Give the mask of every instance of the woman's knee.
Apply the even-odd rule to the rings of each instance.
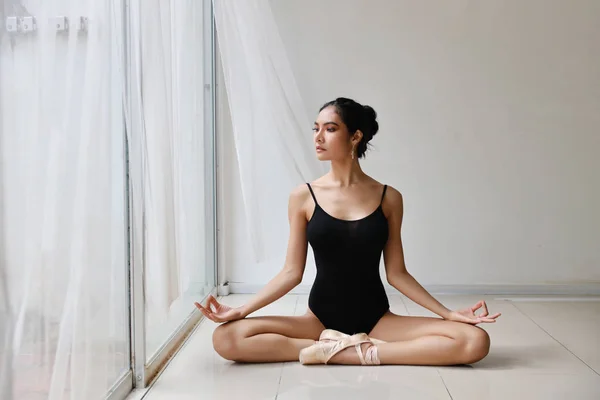
[[[214,330],[212,338],[215,351],[222,357],[228,360],[235,361],[238,354],[239,342],[243,339],[234,323],[229,323],[227,324],[223,324],[219,326]]]
[[[470,326],[465,331],[463,337],[462,337],[464,364],[469,364],[477,362],[481,360],[488,355],[490,347],[490,338],[488,333],[482,328],[475,326]]]

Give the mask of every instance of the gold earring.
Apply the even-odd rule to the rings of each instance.
[[[354,145],[351,151],[351,156],[352,160],[354,160]]]

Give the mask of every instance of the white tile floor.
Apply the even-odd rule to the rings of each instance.
[[[189,399],[225,399],[229,400],[274,399],[280,400],[303,399],[404,399],[503,400],[600,399],[600,298],[541,298],[533,296],[504,301],[501,296],[435,296],[449,308],[461,308],[472,304],[481,297],[487,301],[490,311],[504,313],[496,324],[480,325],[489,332],[493,342],[490,354],[480,362],[469,366],[453,367],[387,366],[370,367],[354,366],[303,366],[297,363],[286,363],[251,365],[239,365],[220,358],[212,349],[211,336],[216,324],[204,320],[190,340],[147,393],[143,396],[144,400]],[[307,296],[289,295],[255,314],[299,315],[306,311]],[[406,315],[433,315],[403,296],[390,296],[392,311]],[[240,305],[247,299],[248,295],[232,295],[222,299],[225,304]]]

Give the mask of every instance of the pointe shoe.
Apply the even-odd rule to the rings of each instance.
[[[361,362],[362,365],[380,365],[380,361],[378,355],[378,350],[377,346],[373,344],[373,345],[367,348],[365,352],[365,356],[363,359],[362,354],[362,352],[359,352],[359,358]]]
[[[320,341],[337,341],[347,337],[349,337],[349,335],[332,329],[325,329],[321,334],[319,340]],[[370,337],[371,342],[374,344],[379,344],[386,343],[386,342],[378,339],[372,338]]]
[[[305,348],[300,351],[299,360],[302,365],[323,364],[327,364],[331,358],[343,350],[350,347],[355,346],[357,352],[362,363],[364,360],[361,347],[362,343],[372,343],[368,336],[363,333],[350,336],[346,335],[346,337],[336,341],[320,341],[309,347]]]

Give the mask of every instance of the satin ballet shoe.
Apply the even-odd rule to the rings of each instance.
[[[332,357],[347,348],[354,346],[362,362],[367,360],[363,356],[361,346],[364,343],[372,343],[368,336],[363,333],[350,336],[348,336],[336,341],[320,341],[300,351],[299,358],[300,363],[304,365],[321,364],[327,364]]]
[[[374,343],[373,345],[367,348],[365,352],[364,359],[360,350],[361,349],[357,349],[358,351],[358,355],[362,365],[380,365],[380,361],[378,355],[378,349],[377,347]]]
[[[349,335],[332,329],[325,329],[321,334],[319,340],[320,341],[337,341],[347,337],[349,337]],[[386,342],[378,339],[372,338],[370,337],[371,342],[374,344],[379,344],[386,343]]]

